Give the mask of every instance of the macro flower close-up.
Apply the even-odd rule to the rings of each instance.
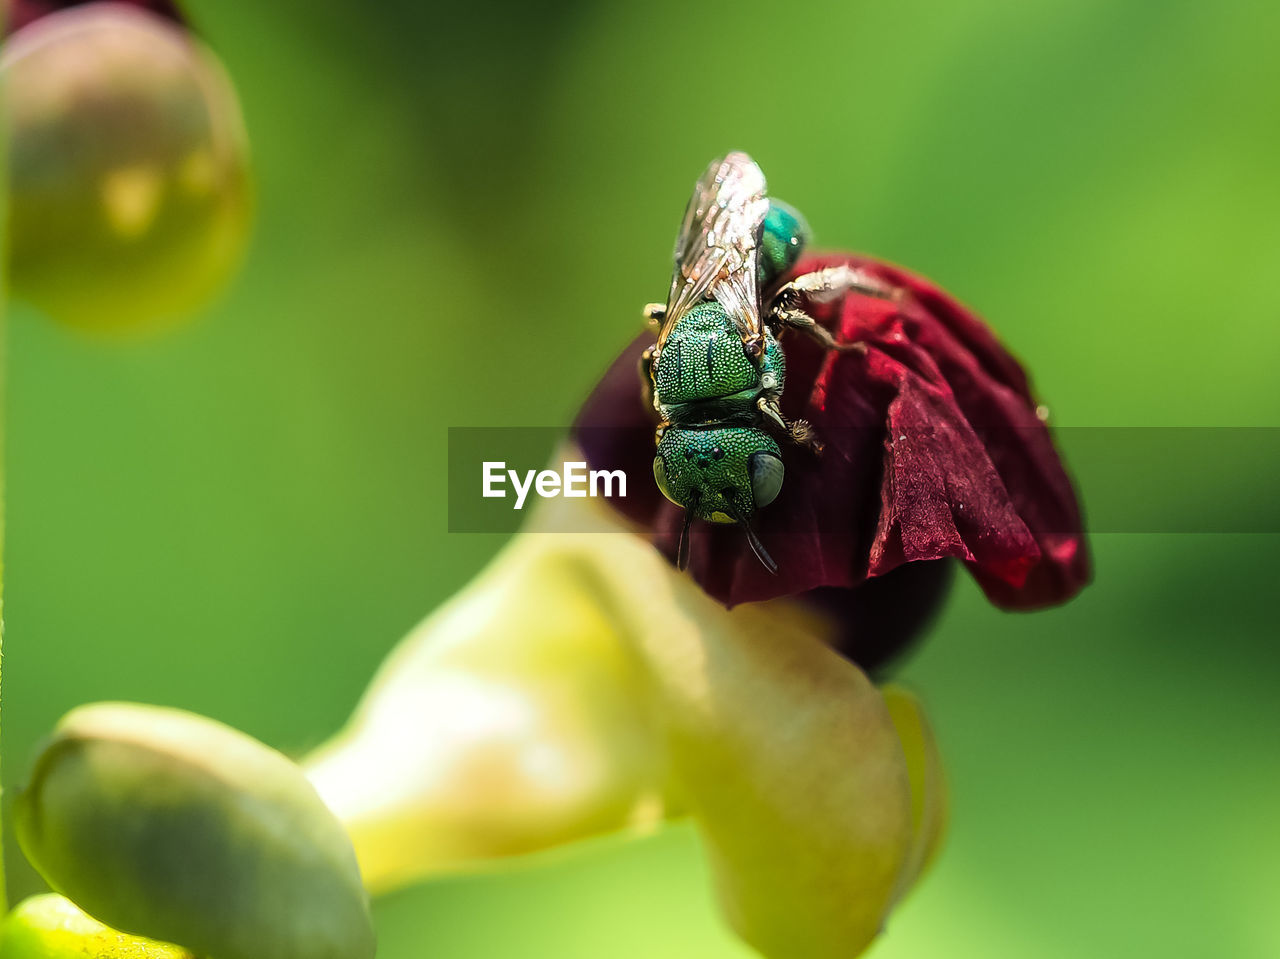
[[[1269,600],[1280,523],[1272,489],[1280,460],[1274,260],[1280,87],[1268,47],[1280,15],[1241,0],[1204,10],[1185,6],[962,3],[657,6],[625,0],[449,6],[389,0],[373,11],[339,0],[285,6],[232,0],[7,0],[0,32],[6,280],[0,293],[4,628],[0,803],[0,959],[1073,959],[1077,956],[1272,959],[1280,953],[1274,820],[1280,667]]]

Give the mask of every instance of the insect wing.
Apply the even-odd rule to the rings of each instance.
[[[769,208],[763,171],[745,153],[736,152],[712,163],[698,182],[687,209],[676,246],[675,264],[664,322],[657,339],[660,347],[677,320],[691,307],[710,295],[722,304],[745,338],[760,333],[762,326],[757,284],[758,234]]]

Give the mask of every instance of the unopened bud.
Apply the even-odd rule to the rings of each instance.
[[[220,289],[240,260],[249,221],[247,149],[236,95],[216,58],[177,24],[139,7],[113,3],[93,3],[46,15],[8,38],[1,62],[10,130],[10,261],[13,292],[67,325],[94,330],[122,332],[154,328],[190,314]]]
[[[29,786],[15,801],[17,835],[25,853],[48,882],[91,915],[117,929],[179,944],[195,953],[223,959],[367,959],[374,955],[374,936],[355,855],[345,831],[294,763],[256,740],[219,723],[174,709],[106,702],[76,709],[65,717],[37,761]]]

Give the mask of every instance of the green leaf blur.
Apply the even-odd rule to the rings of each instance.
[[[383,655],[419,618],[462,585],[502,540],[445,533],[446,426],[566,424],[595,378],[640,326],[639,306],[664,294],[671,244],[690,185],[711,157],[738,147],[759,160],[775,193],[805,213],[820,245],[862,250],[922,271],[977,308],[1025,360],[1059,427],[1280,426],[1280,290],[1274,265],[1280,254],[1280,63],[1273,51],[1280,9],[1256,3],[1010,2],[695,5],[671,2],[419,5],[192,0],[188,8],[233,77],[245,108],[260,202],[253,246],[236,285],[202,321],[147,343],[115,346],[78,337],[18,305],[10,310],[4,780],[15,785],[43,732],[78,702],[131,698],[207,713],[292,754],[316,745],[341,725]],[[1280,535],[1097,534],[1097,581],[1070,607],[1030,617],[998,614],[966,583],[901,677],[927,701],[952,786],[951,834],[931,873],[896,913],[873,958],[1277,955],[1280,663],[1272,602]],[[509,873],[426,884],[376,904],[381,958],[742,959],[749,953],[720,927],[693,835],[682,826],[637,844],[604,843]],[[1276,474],[1224,475],[1222,463],[1189,457],[1176,477],[1178,508],[1193,514],[1231,495],[1270,500]],[[41,888],[10,846],[12,897]],[[1093,467],[1076,468],[1087,506]]]

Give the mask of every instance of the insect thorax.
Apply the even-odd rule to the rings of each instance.
[[[737,328],[723,307],[717,302],[704,302],[694,307],[678,320],[668,337],[654,367],[654,382],[660,413],[672,424],[695,422],[751,422],[756,414],[756,397],[767,391],[782,391],[785,366],[782,350],[771,334],[766,333],[766,349],[758,364],[748,356]]]

